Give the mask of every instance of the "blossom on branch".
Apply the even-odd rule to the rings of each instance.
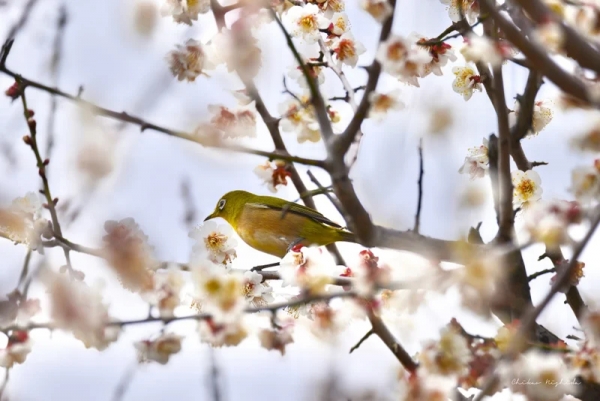
[[[274,301],[273,292],[273,288],[266,283],[263,283],[262,275],[254,271],[246,271],[243,275],[243,293],[245,298],[250,305],[254,307],[261,307],[267,305]]]
[[[549,105],[549,101],[545,100],[535,101],[533,110],[531,126],[527,133],[526,137],[534,136],[540,133],[552,120],[553,116],[553,112]],[[520,111],[520,102],[516,99],[514,106],[514,111],[509,114],[509,123],[512,125],[516,124]]]
[[[237,241],[232,237],[233,231],[230,225],[218,225],[213,221],[207,221],[196,227],[189,232],[189,237],[197,241],[193,248],[194,257],[198,259],[207,259],[214,263],[218,264],[227,265],[233,261],[236,257],[236,251]]]
[[[423,78],[431,73],[438,76],[443,75],[442,67],[446,66],[449,60],[453,62],[457,60],[451,45],[445,42],[442,42],[434,44],[425,44],[429,39],[420,34],[413,32],[409,37],[410,40],[414,40],[420,46],[428,50],[432,58],[430,63],[426,65]]]
[[[484,177],[487,173],[489,168],[488,143],[488,139],[483,137],[483,144],[478,147],[469,148],[469,153],[464,162],[463,166],[459,169],[459,173],[464,174],[469,174],[471,179]]]
[[[294,342],[292,335],[292,325],[285,325],[287,326],[272,328],[274,329],[264,329],[259,332],[258,335],[262,347],[268,350],[276,350],[280,352],[282,356],[285,355],[286,344],[287,345]]]
[[[183,23],[191,26],[193,21],[197,21],[198,17],[198,14],[206,14],[210,9],[210,0],[166,0],[166,1],[161,10],[162,16],[172,16],[174,21],[177,23]]]
[[[461,376],[467,373],[468,365],[472,358],[468,342],[458,330],[452,327],[444,327],[440,332],[440,337],[439,341],[433,341],[423,346],[423,350],[419,353],[418,357],[421,367],[431,373],[448,376],[449,375],[457,375]]]
[[[540,241],[551,247],[567,244],[570,240],[568,233],[568,229],[571,224],[577,224],[581,222],[583,215],[580,205],[576,202],[570,202],[559,200],[543,201],[536,202],[524,211],[524,216],[525,228],[533,239]]]
[[[540,199],[543,191],[541,187],[541,179],[538,173],[533,170],[529,170],[524,172],[520,170],[516,170],[511,173],[513,188],[513,203],[516,207],[525,204],[531,205],[530,204]]]
[[[482,77],[476,73],[476,71],[471,66],[467,65],[463,67],[454,66],[452,70],[455,76],[452,86],[454,91],[462,95],[466,102],[472,97],[474,91],[482,92]]]
[[[289,9],[284,16],[284,21],[289,31],[292,36],[299,37],[309,44],[317,42],[321,36],[320,29],[327,29],[330,23],[325,17],[317,5],[313,4],[307,4],[304,6],[295,6]]]
[[[295,99],[291,99],[279,105],[279,110],[282,115],[280,126],[284,132],[292,132],[296,134],[298,142],[302,143],[306,141],[317,142],[321,139],[319,125],[314,114],[314,109],[310,102],[310,96],[303,96],[299,101]]]
[[[317,85],[321,85],[325,80],[325,76],[324,72],[325,68],[322,61],[317,58],[309,58],[304,60],[304,64],[308,71],[308,75],[312,77],[315,80]],[[296,81],[302,88],[308,89],[309,85],[305,75],[300,65],[295,64],[289,67],[288,76]]]
[[[461,50],[461,53],[467,62],[480,62],[492,64],[492,67],[497,67],[501,65],[505,59],[511,55],[511,48],[502,42],[497,42],[488,38],[487,36],[480,36],[472,33],[465,36],[465,44]]]
[[[393,9],[388,0],[361,0],[360,4],[361,8],[370,14],[377,22],[382,23],[389,17],[393,14]]]
[[[241,317],[240,319],[232,322],[222,323],[217,323],[214,319],[210,318],[199,321],[198,325],[198,329],[201,341],[209,344],[215,347],[228,346],[237,346],[247,337],[248,332]]]
[[[291,176],[291,172],[287,168],[287,163],[282,160],[276,160],[272,162],[267,160],[264,164],[259,165],[254,169],[254,173],[263,180],[270,192],[276,193],[279,185],[287,186],[288,182],[287,179]]]
[[[226,138],[240,138],[245,137],[256,138],[256,113],[254,103],[253,102],[244,107],[241,107],[236,110],[231,110],[223,105],[209,105],[208,109],[213,115],[210,122],[212,126],[222,134]]]
[[[144,340],[135,343],[135,347],[138,353],[138,360],[142,363],[153,361],[157,362],[162,365],[167,364],[171,356],[180,352],[181,348],[181,341],[183,337],[170,333],[166,333],[153,340]]]
[[[468,23],[472,24],[476,21],[479,16],[480,11],[479,0],[440,0],[442,4],[448,5],[448,12],[449,16],[453,22],[457,22],[461,20],[461,14],[464,15]]]
[[[346,64],[355,68],[358,61],[358,57],[366,51],[365,47],[361,43],[356,41],[351,33],[347,32],[338,38],[334,38],[330,43],[330,47],[339,64]]]
[[[30,192],[24,197],[16,198],[8,208],[0,208],[0,237],[4,237],[16,243],[26,244],[29,249],[38,251],[43,254],[42,237],[49,239],[54,235],[49,221],[41,216],[42,210],[42,205],[38,194]]]
[[[433,60],[428,50],[419,45],[414,41],[407,38],[391,35],[385,42],[381,43],[376,55],[376,59],[380,62],[384,71],[397,78],[401,81],[413,86],[419,87],[418,78],[424,76],[428,64]]]
[[[176,49],[167,54],[166,59],[173,74],[179,81],[186,80],[193,83],[198,76],[203,75],[208,76],[205,71],[215,67],[208,59],[201,43],[193,39],[188,39],[185,45],[176,45]]]
[[[31,351],[31,340],[27,331],[15,330],[17,331],[12,331],[8,337],[8,342],[5,348],[0,350],[0,367],[8,368],[12,368],[15,363],[20,364],[24,363],[27,356]]]
[[[311,294],[320,294],[324,293],[326,288],[332,281],[331,277],[333,268],[332,261],[325,256],[321,248],[311,247],[296,246],[289,252],[285,256],[281,261],[280,266],[280,272],[284,286],[289,285],[299,286],[304,291]]]
[[[345,0],[307,0],[307,3],[313,4],[317,6],[324,14],[326,18],[331,18],[334,13],[339,13],[345,11]]]

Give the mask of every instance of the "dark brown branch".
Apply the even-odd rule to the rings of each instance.
[[[530,41],[507,19],[495,8],[494,3],[490,0],[481,0],[482,4],[487,4],[490,10],[490,14],[509,41],[525,55],[532,66],[538,70],[563,91],[584,102],[591,103],[586,85],[580,80],[571,74],[565,71],[553,61],[545,50]]]
[[[374,334],[373,330],[371,329],[352,347],[351,348],[349,351],[350,355],[352,353],[360,347],[370,336]]]
[[[543,275],[551,273],[555,273],[557,271],[555,267],[554,268],[546,269],[536,272],[528,276],[528,281],[531,281]]]
[[[548,23],[548,21],[553,21],[561,26],[565,40],[564,49],[567,55],[579,63],[582,67],[590,69],[600,74],[600,53],[596,47],[592,45],[574,29],[569,26],[565,23],[541,1],[537,0],[516,0],[529,16],[539,24]]]
[[[381,318],[375,315],[372,310],[369,310],[368,317],[371,324],[373,333],[380,337],[380,338],[384,343],[396,357],[405,369],[410,372],[415,372],[418,366],[417,364],[395,338],[381,319]]]

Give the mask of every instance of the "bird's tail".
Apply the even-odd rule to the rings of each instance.
[[[339,241],[346,242],[350,242],[354,243],[356,242],[356,238],[355,234],[349,231],[341,230],[339,230],[340,237]]]

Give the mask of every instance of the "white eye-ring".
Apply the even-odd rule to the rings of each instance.
[[[225,199],[221,199],[218,204],[218,206],[219,210],[223,210],[224,207],[226,203],[226,200]]]

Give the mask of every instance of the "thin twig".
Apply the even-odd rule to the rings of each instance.
[[[349,352],[350,354],[352,353],[359,348],[362,344],[364,342],[372,335],[374,334],[373,329],[371,329],[352,347],[351,348]]]
[[[120,379],[113,393],[112,401],[122,401],[126,393],[130,387],[134,377],[139,368],[139,364],[136,360],[136,362],[127,368]]]
[[[415,221],[413,230],[415,233],[419,233],[420,227],[421,211],[422,207],[423,187],[424,164],[423,159],[423,145],[422,147],[423,141],[420,137],[418,150],[419,156],[419,167],[418,190],[418,196],[417,209],[415,217]]]
[[[553,268],[545,269],[534,273],[528,276],[528,281],[531,281],[543,275],[550,273],[554,273],[557,271],[556,267]]]

